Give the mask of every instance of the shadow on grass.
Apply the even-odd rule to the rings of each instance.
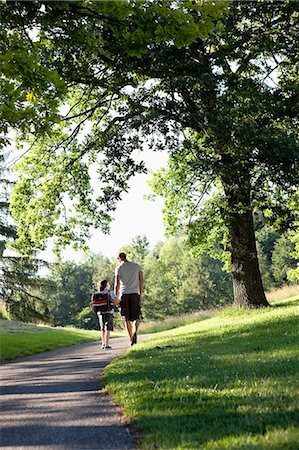
[[[299,418],[296,384],[299,369],[296,354],[298,347],[298,316],[276,318],[262,322],[242,325],[235,329],[220,329],[212,334],[198,332],[181,336],[169,344],[169,337],[161,338],[158,345],[138,351],[138,347],[115,364],[107,372],[106,381],[121,391],[127,389],[128,404],[136,416],[136,426],[146,432],[145,441],[150,434],[153,444],[152,448],[175,448],[181,443],[186,448],[193,448],[231,436],[252,435],[264,435],[268,430],[298,426]],[[272,449],[281,449],[281,443],[276,445],[273,441]],[[295,448],[289,440],[287,448]]]
[[[286,425],[285,418],[286,420],[285,412],[257,413],[248,413],[244,414],[233,411],[229,411],[221,405],[219,411],[210,413],[206,411],[196,415],[182,412],[175,415],[160,415],[150,414],[144,417],[140,422],[140,426],[147,432],[159,430],[162,435],[161,424],[163,422],[163,435],[156,441],[168,439],[168,448],[175,448],[181,444],[186,448],[202,448],[201,445],[205,443],[219,441],[227,436],[239,436],[244,434],[255,435],[266,435],[268,428],[281,428],[282,424],[292,428],[298,425],[298,411],[288,415],[288,420]],[[281,443],[273,443],[270,448],[282,450]],[[289,448],[298,449],[298,440],[296,443],[297,447],[292,447],[288,446],[283,448]],[[240,447],[232,446],[232,448],[244,448]],[[153,447],[152,448],[166,448],[164,447]],[[214,407],[220,407],[217,403]],[[210,404],[208,409],[212,411]],[[255,448],[249,446],[247,448]]]

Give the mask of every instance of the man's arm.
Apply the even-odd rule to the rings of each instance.
[[[116,297],[118,297],[119,299],[120,283],[120,278],[118,274],[116,272],[115,277],[115,291]]]
[[[143,290],[144,284],[144,278],[143,271],[140,270],[139,273],[139,284],[140,298],[140,302],[141,304]]]

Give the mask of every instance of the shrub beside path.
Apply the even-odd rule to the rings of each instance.
[[[125,422],[120,409],[114,404],[101,385],[100,380],[105,366],[128,349],[128,338],[116,338],[111,340],[112,350],[102,350],[99,342],[86,343],[18,359],[12,362],[1,364],[1,394],[2,400],[0,416],[1,422],[0,446],[6,450],[15,449],[45,450],[52,449],[95,449],[132,450],[136,448]]]

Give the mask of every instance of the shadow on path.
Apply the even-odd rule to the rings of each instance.
[[[127,338],[112,339],[113,350],[101,350],[99,342],[87,343],[19,359],[13,362],[1,364],[1,410],[0,415],[1,423],[0,446],[6,449],[94,449],[136,449],[126,426],[123,421],[123,417],[120,411],[100,387],[100,380],[104,367],[113,359],[128,349]]]

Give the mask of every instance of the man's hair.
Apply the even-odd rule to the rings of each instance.
[[[118,257],[119,255],[119,259],[124,260],[126,260],[126,254],[122,252],[120,253],[119,253]]]

